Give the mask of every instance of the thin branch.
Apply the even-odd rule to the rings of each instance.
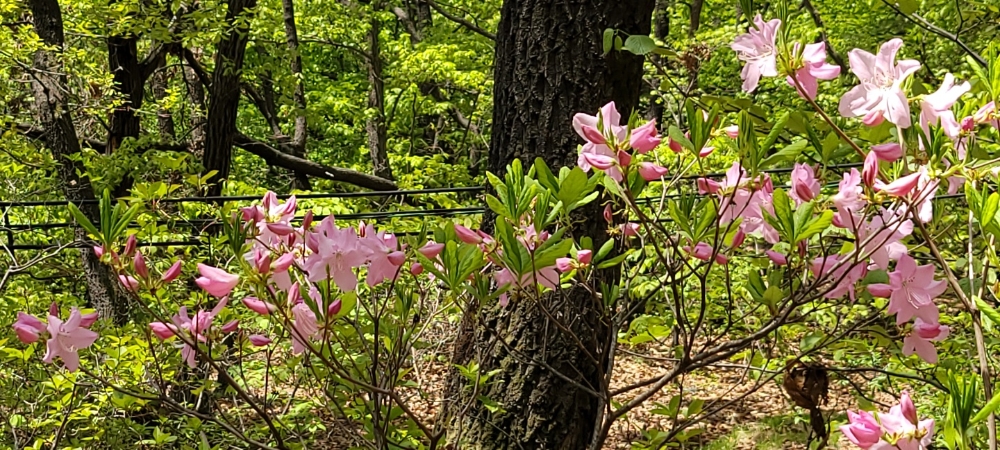
[[[437,4],[435,0],[423,0],[437,12],[446,18],[461,25],[470,30],[493,41],[496,41],[496,35],[467,20],[464,18],[453,14],[443,9]]]
[[[972,49],[955,35],[933,24],[918,14],[907,14],[902,11],[895,5],[887,0],[881,0],[884,4],[892,9],[899,15],[928,31],[938,35],[955,43],[960,47],[980,65],[987,68],[987,63],[984,58]]]

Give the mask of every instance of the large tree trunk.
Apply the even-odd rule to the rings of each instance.
[[[533,300],[513,301],[506,307],[483,305],[480,311],[465,315],[453,362],[465,365],[475,360],[483,373],[501,369],[484,389],[476,393],[457,370],[450,374],[447,410],[450,443],[462,449],[586,449],[591,443],[600,406],[598,399],[543,366],[526,358],[535,358],[582,386],[598,386],[606,366],[607,327],[602,324],[592,296],[580,288]],[[602,32],[611,27],[633,34],[649,34],[654,0],[628,0],[621,2],[586,0],[505,0],[497,35],[493,126],[488,169],[500,175],[514,158],[528,165],[539,156],[554,168],[576,165],[579,140],[572,127],[572,116],[578,112],[593,113],[612,99],[625,117],[638,105],[643,59],[619,51],[602,57]],[[592,236],[597,243],[607,238],[597,201],[578,216],[573,234]],[[587,347],[586,352],[546,319],[538,304],[542,301]],[[507,412],[493,415],[475,396],[481,395],[499,403]],[[586,354],[596,355],[597,363]]]
[[[689,38],[694,38],[700,27],[701,21],[701,16],[704,4],[704,0],[692,0],[690,6],[690,26],[688,30],[688,34]]]
[[[215,183],[207,190],[207,196],[221,196],[224,181],[229,177],[233,142],[236,126],[237,113],[240,99],[240,82],[244,57],[249,35],[249,21],[236,19],[256,6],[256,0],[229,0],[227,10],[226,23],[241,23],[225,35],[218,45],[210,90],[206,136],[206,144],[203,161],[206,171],[218,171],[211,181]]]
[[[138,138],[140,133],[140,119],[136,112],[142,105],[145,79],[142,77],[136,39],[130,36],[113,35],[107,38],[109,69],[112,74],[115,87],[122,103],[115,107],[110,120],[109,129],[105,153],[110,154],[116,152],[126,138]],[[114,189],[114,196],[119,197],[127,195],[135,180],[127,173]]]
[[[297,111],[294,123],[294,128],[289,150],[292,155],[301,158],[305,158],[305,149],[307,134],[306,98],[304,90],[304,82],[302,57],[299,51],[299,43],[295,19],[294,0],[282,0],[283,10],[283,19],[286,35],[287,46],[292,57],[291,68],[292,73],[297,79],[293,100]],[[301,172],[295,172],[291,187],[300,190],[311,190],[312,187],[307,175]]]
[[[61,50],[64,45],[63,21],[57,0],[29,0],[29,6],[33,15],[34,27],[45,48],[38,50],[34,56],[32,87],[34,99],[33,106],[36,117],[44,131],[44,140],[59,164],[58,173],[64,195],[70,201],[76,202],[95,199],[90,180],[81,175],[84,171],[83,163],[70,158],[80,152],[80,145],[67,100],[68,88],[63,70]],[[109,267],[103,264],[90,248],[81,249],[88,296],[91,303],[103,317],[112,319],[120,323],[127,319],[128,300]],[[94,224],[98,223],[100,215],[96,204],[80,205],[83,212]],[[82,229],[77,229],[76,238],[82,240],[87,238]]]

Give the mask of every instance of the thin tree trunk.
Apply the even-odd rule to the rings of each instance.
[[[210,96],[208,109],[205,152],[203,158],[203,164],[208,171],[217,171],[211,181],[214,183],[205,193],[210,196],[221,196],[224,182],[230,177],[231,159],[240,95],[240,81],[244,57],[249,35],[249,22],[236,19],[256,6],[256,0],[228,0],[226,23],[240,24],[224,36],[217,46],[214,69],[210,89]]]
[[[670,19],[669,7],[674,0],[656,0],[653,21],[653,31],[654,35],[658,40],[665,41],[669,35]],[[647,111],[646,118],[650,120],[656,120],[659,125],[663,122],[664,103],[664,99],[659,98],[655,90],[650,89],[652,95],[649,101],[649,107]],[[650,56],[655,62],[659,62],[663,59],[658,55],[654,54]]]
[[[172,143],[176,138],[176,133],[174,120],[170,110],[162,107],[157,107],[157,127],[161,140],[166,140]],[[169,77],[163,63],[152,73],[152,91],[154,99],[159,103],[163,101],[168,94]]]
[[[45,47],[36,51],[34,57],[32,83],[34,113],[44,131],[44,140],[59,164],[58,173],[64,195],[70,201],[91,200],[95,198],[89,179],[81,175],[85,169],[80,161],[71,158],[80,153],[80,145],[66,97],[68,90],[60,50],[64,45],[64,35],[62,15],[57,0],[29,0],[29,6],[33,15],[34,28]],[[101,316],[122,323],[128,318],[128,300],[109,267],[103,264],[90,248],[81,249],[88,298]],[[83,212],[93,223],[98,223],[100,214],[95,204],[80,205]],[[80,240],[88,239],[83,229],[76,229],[76,238]]]
[[[701,21],[701,16],[704,4],[704,0],[691,0],[690,9],[690,26],[688,32],[688,36],[693,39],[700,27]]]
[[[113,35],[107,38],[109,70],[112,74],[115,88],[122,101],[114,110],[111,117],[105,153],[111,154],[118,150],[126,138],[139,138],[141,121],[135,111],[141,108],[144,94],[144,80],[141,73],[136,38],[129,36]],[[114,196],[119,197],[127,195],[134,182],[131,175],[127,174],[114,189]]]
[[[189,148],[196,159],[200,160],[204,160],[206,144],[206,116],[205,97],[204,93],[205,87],[197,72],[192,66],[189,60],[188,64],[184,66],[183,73],[188,99],[191,105],[188,121],[188,125],[190,128]],[[197,56],[193,54],[189,57],[194,60]]]
[[[291,70],[297,81],[293,95],[293,102],[297,112],[295,117],[293,134],[289,147],[290,154],[304,159],[307,134],[306,98],[304,91],[304,82],[302,58],[298,48],[299,44],[295,19],[294,4],[293,0],[282,0],[283,10],[283,18],[286,35],[287,46],[292,57]],[[292,189],[311,190],[311,184],[307,176],[300,172],[295,172],[292,184]]]
[[[515,299],[506,307],[483,305],[480,311],[468,307],[456,346],[454,363],[465,365],[476,361],[482,373],[500,369],[485,387],[473,390],[458,370],[450,372],[445,413],[451,443],[462,449],[585,449],[592,442],[601,401],[575,385],[590,386],[599,392],[607,362],[608,325],[602,322],[597,300],[583,289],[571,289],[537,299]],[[650,32],[654,0],[628,0],[621,2],[526,0],[505,0],[497,35],[493,124],[488,170],[501,176],[510,162],[517,158],[527,165],[540,156],[554,169],[575,165],[580,139],[572,129],[572,117],[577,112],[595,113],[604,103],[614,100],[624,117],[637,107],[643,70],[643,59],[620,51],[602,57],[602,31],[609,27],[644,36]],[[573,234],[591,236],[598,245],[607,238],[597,201],[575,216]],[[587,348],[581,348],[574,339],[547,320],[539,305],[543,302]],[[497,401],[506,412],[493,414],[476,396]],[[574,382],[570,383],[529,358],[540,360]]]
[[[381,7],[381,2],[376,2],[372,5],[373,11],[370,22],[370,28],[367,36],[368,50],[368,71],[369,91],[368,108],[374,110],[366,121],[366,129],[369,148],[373,166],[373,172],[376,176],[390,180],[394,180],[388,157],[387,144],[387,128],[385,120],[385,108],[384,85],[379,37],[381,25],[375,12],[379,11]]]

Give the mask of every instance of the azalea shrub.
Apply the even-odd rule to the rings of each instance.
[[[563,333],[604,363],[606,380],[617,379],[616,359],[626,353],[668,362],[657,376],[624,386],[584,386],[601,406],[592,447],[601,449],[616,424],[638,407],[666,394],[653,413],[669,417],[670,429],[648,430],[634,445],[644,449],[683,445],[705,431],[701,424],[780,376],[793,404],[809,414],[816,446],[843,438],[863,449],[927,449],[933,442],[957,450],[995,446],[994,411],[998,405],[990,357],[995,352],[1000,315],[995,308],[995,238],[1000,232],[1000,194],[996,193],[1000,86],[1000,61],[994,46],[984,67],[970,60],[967,79],[945,72],[933,91],[914,78],[922,64],[904,57],[901,39],[848,53],[850,75],[827,61],[826,46],[789,35],[787,4],[767,20],[758,14],[731,47],[743,65],[741,89],[750,95],[772,82],[799,95],[794,104],[762,105],[718,97],[686,100],[681,123],[662,125],[616,109],[614,102],[571,118],[581,143],[577,167],[550,168],[543,160],[511,162],[504,174],[489,174],[491,222],[481,230],[457,223],[403,237],[370,223],[347,223],[300,208],[294,196],[283,201],[272,192],[251,207],[221,209],[223,224],[209,254],[184,262],[143,247],[126,230],[142,209],[104,197],[101,224],[74,215],[131,296],[134,324],[116,326],[75,305],[39,305],[19,313],[13,327],[23,362],[54,365],[30,372],[35,381],[71,379],[53,392],[91,390],[131,417],[185,417],[193,440],[209,447],[204,426],[252,448],[303,448],[302,437],[332,425],[296,420],[311,410],[348,422],[359,438],[380,448],[440,448],[461,438],[446,435],[438,417],[415,407],[425,395],[410,362],[431,323],[537,307]],[[909,390],[871,385],[900,398],[894,407],[869,399],[849,410],[822,414],[830,372],[841,374],[842,384],[857,387],[855,376],[909,383]],[[683,390],[685,375],[725,366],[740,368],[753,388],[736,396],[707,397]],[[593,306],[601,334],[580,337],[553,312],[569,293]],[[471,364],[454,366],[496,415],[506,413],[488,373]],[[787,382],[796,373],[822,374],[810,390]],[[852,87],[833,103],[822,92],[838,80]],[[601,212],[598,233],[582,235],[579,223]],[[645,55],[659,48],[629,39],[622,49]],[[142,376],[123,377],[123,361]],[[176,437],[157,428],[162,445]],[[859,400],[876,393],[859,388]],[[86,399],[63,404],[70,411]]]

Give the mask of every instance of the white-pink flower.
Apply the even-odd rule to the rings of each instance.
[[[737,53],[738,59],[746,62],[741,73],[743,81],[742,87],[744,91],[751,92],[755,90],[761,77],[773,77],[777,75],[775,40],[777,35],[777,31],[781,24],[780,19],[774,19],[764,22],[759,13],[754,19],[754,28],[750,29],[748,33],[737,37],[731,47]]]
[[[805,45],[802,54],[803,66],[796,71],[794,80],[789,76],[786,81],[792,86],[796,88],[795,79],[802,88],[798,90],[799,94],[811,99],[815,99],[818,91],[818,80],[833,80],[839,76],[841,68],[836,65],[826,63],[826,52],[825,43],[819,43],[809,44]],[[797,43],[795,45],[796,53],[801,44]]]
[[[882,45],[877,55],[858,49],[851,50],[848,55],[852,72],[860,79],[861,83],[853,88],[840,99],[839,112],[846,117],[862,117],[867,125],[875,125],[885,119],[905,129],[911,125],[910,111],[906,95],[902,90],[902,83],[922,66],[917,60],[903,60],[895,62],[896,55],[903,44],[902,39],[895,38]]]

